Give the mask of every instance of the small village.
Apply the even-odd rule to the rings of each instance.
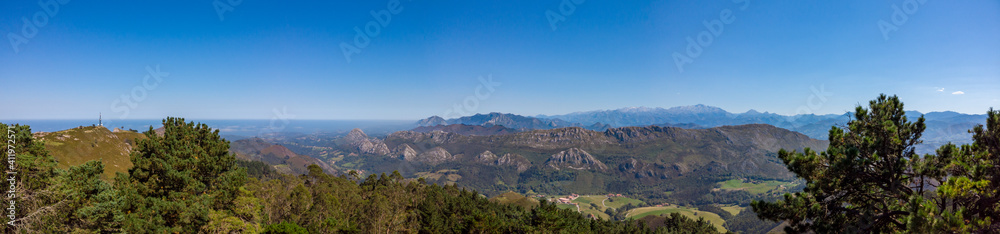
[[[578,207],[578,204],[573,202],[573,200],[575,200],[581,196],[579,195],[574,193],[567,196],[554,198],[554,202],[559,203],[557,204],[577,205]],[[621,194],[612,194],[610,193],[605,195],[607,196],[605,197],[610,198],[620,197],[624,198],[625,196]],[[544,195],[536,195],[536,197],[544,197]],[[552,201],[552,199],[549,200]]]

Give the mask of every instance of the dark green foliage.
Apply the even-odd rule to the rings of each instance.
[[[259,191],[256,196],[265,202],[264,207],[265,213],[271,218],[264,223],[265,227],[286,222],[303,227],[310,233],[346,232],[351,233],[384,233],[409,232],[432,233],[526,233],[531,232],[602,233],[646,233],[654,231],[634,222],[591,220],[572,210],[557,208],[555,204],[543,201],[530,210],[518,205],[493,202],[475,192],[452,186],[429,185],[415,181],[403,179],[398,173],[387,175],[371,175],[359,183],[346,177],[335,177],[322,173],[318,167],[312,167],[310,175],[294,176],[283,176],[277,179],[264,181],[251,181],[248,188]],[[678,220],[678,228],[703,227],[695,220]]]
[[[669,233],[716,233],[718,232],[712,224],[704,220],[704,218],[700,218],[696,221],[693,220],[679,213],[671,213],[664,222],[663,230]]]
[[[163,137],[151,129],[144,134],[149,138],[141,140],[131,156],[133,166],[128,175],[118,174],[115,184],[122,199],[122,230],[129,232],[181,232],[187,230],[197,230],[208,222],[209,210],[224,210],[231,209],[239,187],[245,183],[246,173],[235,166],[235,157],[228,152],[228,141],[219,137],[218,130],[213,131],[205,124],[186,123],[180,118],[166,118],[163,123],[165,129]]]
[[[987,114],[986,126],[979,125],[969,131],[973,136],[973,144],[959,147],[949,144],[938,149],[936,156],[927,155],[928,160],[919,167],[927,175],[935,180],[944,182],[936,191],[937,199],[927,199],[915,198],[910,202],[924,206],[919,209],[915,209],[910,228],[918,231],[996,233],[1000,232],[1000,111],[991,110]]]
[[[245,169],[247,173],[248,177],[252,178],[261,179],[270,179],[277,178],[279,173],[271,167],[272,166],[264,162],[258,161],[250,161],[237,159],[236,162],[237,166]]]
[[[0,131],[4,131],[0,136],[3,146],[4,160],[0,160],[4,171],[15,171],[15,175],[5,175],[5,191],[10,187],[6,180],[12,177],[16,178],[15,183],[16,197],[10,197],[9,193],[3,196],[4,207],[7,208],[12,200],[16,203],[16,216],[13,222],[5,215],[0,218],[4,225],[2,229],[17,232],[57,232],[64,229],[57,225],[51,225],[51,222],[57,222],[62,219],[51,213],[61,208],[63,195],[57,192],[55,186],[58,182],[58,177],[61,171],[56,168],[56,161],[44,147],[43,143],[34,139],[29,126],[25,125],[9,125],[0,123]],[[12,155],[16,162],[12,166],[8,160]]]
[[[62,211],[55,213],[68,230],[88,230],[109,232],[116,229],[115,214],[119,210],[116,191],[112,189],[110,184],[100,179],[100,175],[104,172],[104,165],[98,161],[89,161],[82,165],[70,167],[65,175],[61,176],[56,187],[57,191],[64,196]]]
[[[911,123],[905,116],[902,103],[894,96],[882,95],[869,103],[869,109],[857,106],[854,120],[850,121],[845,128],[833,127],[830,131],[830,146],[826,151],[819,153],[806,149],[803,153],[780,151],[778,156],[787,163],[789,169],[807,182],[803,192],[785,195],[783,202],[756,201],[751,205],[761,218],[791,223],[785,231],[800,232],[872,233],[877,232],[952,233],[980,232],[993,233],[1000,231],[1000,223],[995,223],[1000,216],[1000,179],[1000,113],[992,110],[988,112],[987,127],[977,126],[972,130],[974,143],[960,148],[950,144],[941,147],[935,155],[918,156],[914,152],[914,146],[921,143],[920,138],[925,127],[923,116]]]
[[[759,199],[763,196],[754,195],[748,192],[743,190],[739,190],[731,191],[719,190],[721,191],[712,191],[704,195],[693,202],[694,204],[698,205],[721,204],[733,204],[741,206],[747,206],[755,199]]]
[[[766,233],[778,225],[778,222],[763,220],[757,217],[757,214],[752,211],[752,209],[745,209],[738,214],[725,219],[725,223],[723,225],[728,231],[743,233]]]
[[[858,105],[854,119],[844,129],[835,127],[830,130],[830,145],[825,152],[820,153],[807,149],[800,153],[781,150],[778,155],[788,165],[788,169],[807,181],[804,192],[785,195],[785,201],[773,202],[754,202],[753,209],[764,218],[775,220],[789,220],[792,224],[786,231],[801,232],[812,230],[823,232],[891,232],[905,229],[905,218],[908,213],[905,205],[913,194],[919,195],[922,188],[913,188],[915,176],[907,171],[910,160],[917,158],[913,146],[920,143],[919,139],[925,127],[923,117],[912,123],[905,116],[902,103],[895,97],[882,96],[870,102],[868,110]]]

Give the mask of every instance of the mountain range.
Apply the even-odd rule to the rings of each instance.
[[[552,194],[575,192],[597,193],[618,192],[648,193],[652,196],[662,196],[663,191],[684,188],[691,185],[710,186],[692,190],[704,194],[717,179],[733,176],[780,180],[794,180],[776,154],[779,149],[800,150],[807,148],[822,150],[827,146],[826,141],[813,139],[802,134],[764,124],[747,125],[694,129],[655,126],[610,128],[603,131],[595,131],[577,127],[530,130],[512,133],[475,135],[444,131],[450,129],[487,128],[476,125],[435,125],[452,127],[429,131],[399,131],[382,138],[372,138],[357,128],[338,140],[338,147],[346,157],[330,164],[354,167],[339,169],[378,172],[400,171],[403,175],[423,176],[430,182],[446,184],[457,183],[487,194],[497,194],[510,190],[526,192],[530,191]]]
[[[615,127],[640,126],[666,126],[697,129],[731,125],[756,124],[766,124],[801,133],[815,139],[827,140],[831,126],[843,126],[853,118],[853,113],[817,115],[813,114],[786,115],[752,110],[742,113],[731,113],[721,108],[699,104],[695,105],[668,108],[632,107],[613,110],[604,110],[577,112],[561,115],[540,115],[531,117],[512,114],[499,113],[479,114],[447,120],[434,116],[417,122],[417,126],[428,127],[439,125],[469,125],[490,126],[499,125],[521,131],[536,129],[551,129],[563,127],[582,127],[592,130],[601,131]],[[971,135],[967,131],[976,125],[985,123],[986,115],[964,114],[950,111],[922,113],[917,111],[907,111],[906,115],[911,122],[923,115],[927,127],[922,138],[925,144],[917,146],[918,153],[931,153],[940,146],[949,143],[961,144],[971,142]]]

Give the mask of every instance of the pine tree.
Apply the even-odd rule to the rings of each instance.
[[[936,194],[941,197],[936,206],[928,202],[928,206],[921,215],[922,226],[915,226],[929,231],[942,232],[959,232],[996,233],[1000,232],[1000,111],[990,110],[987,114],[986,126],[978,125],[968,132],[973,134],[973,143],[959,147],[950,144],[943,146],[937,151],[938,157],[949,161],[945,168],[948,175],[947,180],[936,190]]]
[[[69,167],[65,174],[59,176],[56,189],[62,198],[63,205],[59,207],[59,211],[54,214],[59,216],[59,226],[67,231],[80,231],[109,232],[116,230],[115,215],[119,209],[116,198],[117,194],[110,184],[99,178],[104,172],[104,164],[99,161],[89,161],[81,165]]]
[[[162,137],[150,128],[145,134],[148,138],[139,142],[137,147],[130,156],[133,166],[127,174],[117,174],[115,185],[121,196],[122,230],[128,232],[184,232],[199,229],[209,221],[210,210],[220,211],[233,209],[233,201],[239,194],[238,188],[244,184],[246,179],[245,171],[235,166],[235,157],[228,152],[229,142],[219,137],[218,130],[212,131],[206,124],[185,123],[183,118],[168,118],[163,121],[164,131]]]
[[[60,171],[56,167],[56,161],[44,147],[43,143],[33,138],[30,126],[24,125],[9,125],[0,123],[0,128],[5,133],[0,135],[0,139],[3,143],[5,156],[12,157],[15,161],[12,165],[9,160],[0,160],[4,171],[16,174],[6,174],[5,179],[15,178],[14,182],[15,194],[5,193],[3,201],[6,209],[12,200],[14,203],[16,218],[12,220],[5,215],[0,218],[4,225],[3,229],[15,232],[58,232],[60,227],[50,223],[59,221],[55,214],[64,203],[60,203],[62,196],[55,188]]]
[[[869,110],[858,105],[852,121],[848,122],[846,128],[833,127],[830,132],[828,149],[820,154],[807,148],[802,153],[780,150],[779,156],[791,171],[807,182],[804,192],[785,194],[784,201],[772,202],[755,201],[751,205],[761,218],[777,221],[789,221],[791,225],[785,229],[791,232],[804,232],[808,231],[845,233],[862,232],[889,232],[905,230],[907,218],[912,210],[910,205],[912,198],[923,195],[923,189],[914,178],[922,177],[910,168],[911,161],[920,157],[914,153],[914,145],[921,143],[919,139],[925,128],[923,116],[915,122],[910,122],[905,115],[902,102],[895,96],[882,95],[869,103]]]

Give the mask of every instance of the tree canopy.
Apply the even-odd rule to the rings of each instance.
[[[784,200],[775,202],[755,201],[751,205],[760,218],[776,221],[788,221],[787,232],[803,232],[869,233],[876,232],[998,232],[997,226],[992,224],[998,215],[996,174],[998,169],[997,150],[998,113],[992,110],[988,112],[987,127],[979,126],[972,130],[974,143],[960,147],[945,145],[934,155],[919,156],[914,151],[914,146],[921,143],[920,137],[925,127],[923,116],[912,122],[906,117],[902,102],[895,96],[880,95],[866,107],[858,106],[851,121],[844,127],[831,127],[829,140],[830,145],[823,153],[807,149],[802,152],[780,150],[779,155],[790,171],[806,181],[806,186],[802,192],[784,195]]]

